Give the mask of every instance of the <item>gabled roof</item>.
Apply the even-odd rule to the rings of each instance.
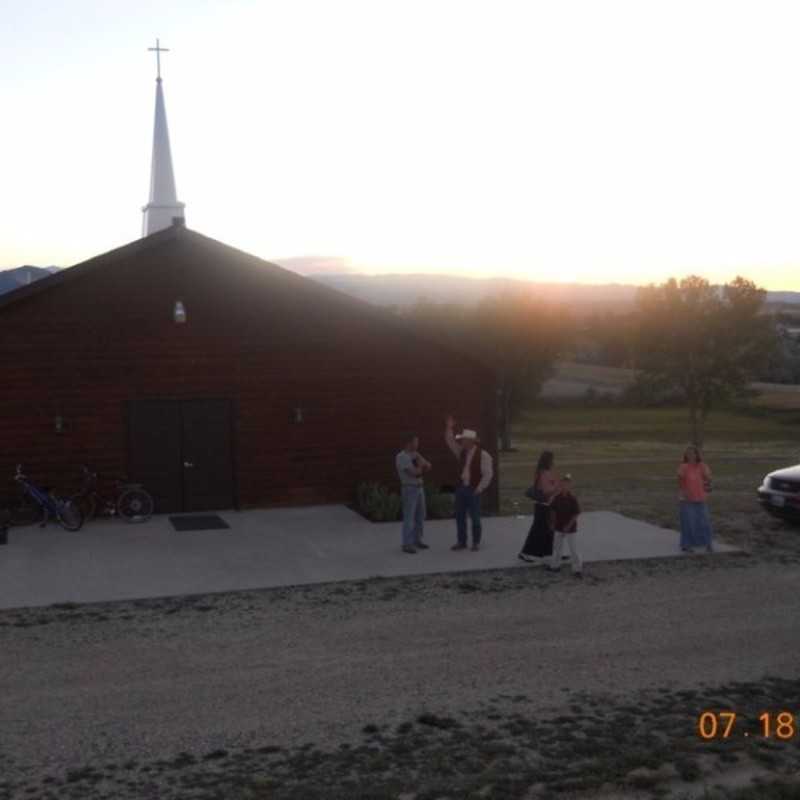
[[[176,238],[181,230],[180,226],[174,226],[147,237],[135,240],[128,244],[64,269],[8,292],[0,295],[0,308],[4,307],[44,292],[68,282],[72,282],[92,273],[99,269],[127,259],[140,252],[157,247]]]
[[[32,283],[0,295],[0,310],[21,301],[52,290],[62,285],[87,278],[98,271],[128,260],[140,253],[161,247],[180,239],[192,241],[204,247],[226,252],[231,256],[261,267],[268,276],[296,286],[299,291],[315,295],[320,300],[348,306],[354,313],[370,317],[379,324],[402,329],[404,335],[446,352],[452,353],[454,357],[471,364],[490,374],[494,371],[471,354],[426,337],[404,321],[377,306],[274,264],[180,225],[174,225],[170,227],[47,276]]]

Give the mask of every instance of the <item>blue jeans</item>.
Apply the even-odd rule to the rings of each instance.
[[[472,524],[472,538],[474,544],[479,544],[481,540],[480,496],[470,486],[459,486],[455,492],[455,513],[457,528],[457,534],[458,544],[467,545],[467,515],[469,514]]]
[[[426,505],[424,488],[420,486],[402,485],[402,546],[413,546],[422,540],[424,523],[426,516]]]

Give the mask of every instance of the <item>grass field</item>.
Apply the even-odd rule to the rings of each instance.
[[[556,367],[556,374],[544,385],[542,393],[544,397],[577,397],[584,396],[589,389],[602,394],[617,396],[633,382],[634,374],[630,369],[583,364],[572,362],[561,362]]]
[[[629,369],[571,362],[560,362],[556,368],[556,375],[543,386],[542,397],[547,398],[571,398],[584,397],[589,390],[598,395],[613,397],[619,396],[634,380],[634,371]],[[756,407],[781,411],[793,410],[800,411],[800,386],[787,384],[753,383],[750,388],[756,393],[752,401]]]
[[[758,394],[752,401],[756,407],[777,410],[800,410],[800,386],[779,384],[756,383],[751,386]]]
[[[528,512],[530,504],[522,495],[531,482],[539,453],[546,448],[555,451],[558,472],[571,472],[577,493],[585,510],[612,510],[666,527],[677,528],[677,501],[676,470],[689,435],[685,408],[660,408],[582,407],[566,403],[560,407],[551,403],[522,415],[513,429],[512,444],[518,451],[501,455],[501,513],[514,513],[518,508]],[[729,542],[748,548],[787,549],[800,554],[800,529],[772,518],[759,508],[755,492],[766,472],[800,462],[800,426],[794,413],[779,412],[752,414],[734,411],[722,411],[712,414],[707,425],[705,457],[714,474],[714,488],[709,502],[717,535]]]

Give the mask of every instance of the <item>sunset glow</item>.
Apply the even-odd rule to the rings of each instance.
[[[792,2],[575,2],[387,2],[265,2],[176,0],[172,3],[32,2],[3,3],[0,87],[4,113],[0,203],[0,267],[75,263],[139,237],[147,197],[156,67],[149,48],[157,36],[170,51],[161,60],[177,187],[189,227],[270,260],[313,254],[346,258],[360,272],[444,272],[476,276],[501,275],[547,281],[643,283],[696,272],[718,283],[742,273],[770,289],[800,289],[800,105],[798,98],[800,8]]]

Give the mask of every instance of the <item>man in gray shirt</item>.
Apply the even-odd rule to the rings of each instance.
[[[415,434],[408,437],[404,448],[396,456],[395,463],[402,489],[402,552],[411,554],[416,553],[418,549],[427,549],[428,545],[423,542],[423,530],[426,513],[425,495],[422,474],[431,469],[431,464],[418,453],[419,440]]]

